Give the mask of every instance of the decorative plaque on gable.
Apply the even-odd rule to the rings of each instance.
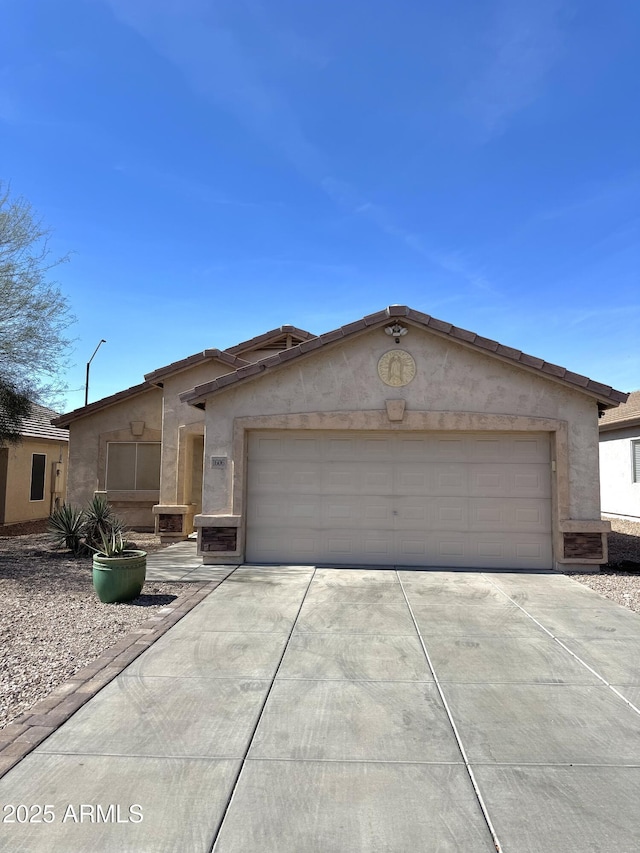
[[[410,383],[416,374],[416,365],[415,361],[409,352],[401,349],[394,349],[388,351],[381,356],[378,362],[378,374],[381,380],[387,385],[393,387],[401,387]]]

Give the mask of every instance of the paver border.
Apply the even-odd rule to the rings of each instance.
[[[179,596],[173,603],[163,606],[146,621],[104,651],[99,657],[52,690],[49,694],[0,730],[0,779],[22,759],[59,728],[75,713],[198,604],[219,586],[222,581],[193,582],[193,588]]]

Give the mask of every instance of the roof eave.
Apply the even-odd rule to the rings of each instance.
[[[640,427],[640,414],[639,416],[618,420],[608,423],[604,423],[600,424],[599,429],[600,432],[606,432],[636,427],[636,426]]]
[[[64,431],[64,435],[47,435],[29,431],[21,432],[20,434],[22,439],[29,439],[39,441],[69,442],[68,428],[62,427],[58,427],[58,431]]]
[[[356,337],[370,329],[388,324],[392,318],[402,318],[412,325],[426,329],[440,337],[450,339],[475,352],[480,352],[527,371],[537,376],[541,376],[592,398],[603,408],[613,408],[626,401],[629,395],[558,366],[481,336],[401,305],[394,305],[342,327],[299,344],[291,348],[184,392],[180,396],[181,401],[202,408],[199,404],[215,394],[222,393],[230,386],[236,386],[255,379],[267,372],[311,354],[317,349],[336,344]]]
[[[154,385],[145,381],[145,382],[99,400],[79,408],[63,414],[56,418],[51,420],[52,425],[62,428],[66,428],[74,421],[93,414],[108,407],[143,393],[156,390]]]
[[[252,338],[230,347],[225,350],[228,354],[236,355],[240,353],[258,349],[272,341],[280,338],[284,335],[289,334],[301,339],[302,341],[309,340],[317,336],[312,333],[291,325],[287,324],[268,331]]]
[[[244,360],[225,351],[214,348],[206,350],[152,371],[144,376],[146,381],[158,387],[164,387],[163,380],[169,377],[185,371],[193,367],[215,359],[224,364],[232,367],[236,369],[249,363]]]

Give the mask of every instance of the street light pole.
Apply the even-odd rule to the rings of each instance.
[[[89,360],[86,365],[86,372],[85,395],[85,406],[89,405],[88,404],[89,377],[89,375],[91,362],[95,356],[98,350],[103,343],[107,343],[105,339],[101,339],[95,350],[93,354]]]

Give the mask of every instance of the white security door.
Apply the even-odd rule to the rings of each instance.
[[[527,569],[552,567],[550,454],[547,434],[513,433],[423,433],[274,431],[252,433],[249,440],[247,530],[247,560],[262,562],[352,565],[389,565]]]

